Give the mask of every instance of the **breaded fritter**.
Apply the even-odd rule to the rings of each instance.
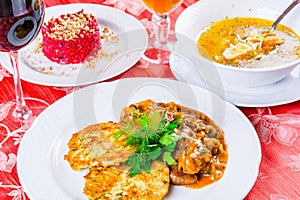
[[[91,200],[98,200],[102,199],[107,200],[159,200],[164,198],[168,192],[170,179],[169,176],[169,168],[160,161],[154,161],[151,166],[149,175],[148,173],[143,172],[132,177],[129,177],[128,167],[123,166],[115,167],[102,167],[101,165],[93,167],[91,167],[87,175],[84,177],[86,181],[85,183],[84,192],[89,198]]]
[[[94,166],[101,164],[103,166],[113,166],[120,165],[120,163],[125,162],[131,153],[131,147],[129,146],[125,147],[125,143],[126,141],[121,138],[117,140],[114,139],[113,136],[116,132],[120,130],[118,124],[113,122],[109,122],[105,123],[102,123],[91,125],[72,135],[72,138],[68,141],[69,151],[63,158],[68,161],[70,165],[73,170],[78,170]]]

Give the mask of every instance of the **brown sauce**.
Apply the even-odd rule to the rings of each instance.
[[[197,182],[192,184],[186,185],[187,187],[196,189],[201,188],[208,185],[213,183],[220,179],[221,178],[220,176],[217,180],[213,175],[201,175],[198,180]]]

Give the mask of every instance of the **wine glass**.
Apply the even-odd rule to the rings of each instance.
[[[168,37],[170,28],[170,24],[169,13],[175,9],[181,4],[183,0],[142,0],[144,5],[152,14],[152,20],[153,28],[155,36],[155,42],[152,44],[150,44],[143,56],[143,60],[144,59],[152,63],[159,64],[165,64],[169,63],[170,51],[168,45]]]
[[[18,61],[18,50],[25,46],[35,39],[43,23],[44,16],[45,12],[45,8],[43,0],[0,0],[0,52],[8,52],[13,69],[13,74],[15,91],[16,95],[16,106],[13,112],[13,116],[16,120],[20,121],[24,121],[28,119],[32,114],[32,112],[26,104],[23,95],[20,76]]]

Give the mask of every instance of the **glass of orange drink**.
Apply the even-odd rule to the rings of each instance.
[[[144,5],[152,14],[152,18],[153,28],[155,36],[155,42],[150,44],[143,56],[144,59],[152,63],[159,64],[165,64],[169,63],[170,51],[168,45],[168,37],[170,28],[170,24],[169,13],[175,9],[181,4],[183,0],[142,0]]]

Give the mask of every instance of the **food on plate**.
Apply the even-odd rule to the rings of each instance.
[[[121,114],[120,127],[123,130],[114,136],[118,141],[120,137],[125,135],[126,139],[126,145],[128,146],[137,147],[133,154],[129,156],[128,160],[123,164],[131,167],[129,170],[131,177],[144,171],[149,171],[149,168],[152,162],[157,159],[161,159],[166,164],[176,164],[176,163],[171,154],[175,151],[176,142],[181,139],[181,136],[175,134],[174,130],[181,124],[180,117],[168,116],[166,108],[160,105],[156,105],[152,100],[146,100],[129,106],[124,108]]]
[[[176,146],[172,153],[172,157],[177,162],[174,164],[169,164],[171,183],[178,185],[183,185],[192,188],[200,188],[215,182],[221,178],[225,171],[228,159],[228,152],[227,145],[225,141],[224,131],[210,118],[206,115],[199,111],[171,102],[166,103],[160,102],[157,103],[152,100],[145,100],[124,108],[121,114],[121,121],[132,119],[137,111],[143,114],[158,111],[165,111],[166,118],[170,123],[179,117],[180,123],[174,130],[175,135],[183,137],[180,140],[176,141]]]
[[[46,57],[52,61],[62,64],[71,64],[82,63],[87,60],[91,57],[96,56],[97,52],[101,47],[101,41],[99,29],[98,24],[96,18],[92,14],[84,12],[84,10],[82,10],[72,14],[63,14],[56,18],[52,17],[48,22],[44,23],[42,30],[42,51]]]
[[[238,17],[236,18],[227,18],[223,20],[212,23],[200,36],[198,39],[198,49],[200,54],[218,63],[243,68],[256,68],[269,67],[289,63],[299,59],[300,53],[300,44],[299,37],[293,30],[286,26],[280,24],[275,31],[271,31],[270,28],[273,22],[268,20],[259,18],[248,18]]]
[[[180,105],[174,102],[157,102],[149,99],[129,105],[121,110],[119,122],[104,122],[89,126],[74,134],[68,142],[69,150],[65,157],[73,170],[89,169],[85,177],[84,193],[91,199],[163,199],[168,192],[170,184],[185,186],[191,188],[200,188],[217,181],[222,177],[225,171],[228,159],[228,151],[223,130],[210,118],[202,112]]]
[[[128,167],[109,167],[97,166],[90,168],[88,174],[84,177],[86,181],[84,188],[84,193],[88,196],[90,200],[98,199],[102,199],[143,200],[154,200],[163,199],[169,191],[169,168],[160,161],[154,161],[150,168],[150,173],[143,172],[133,177],[129,177]]]
[[[113,135],[120,130],[118,124],[113,122],[105,122],[107,123],[102,123],[91,125],[72,135],[72,138],[68,141],[69,152],[65,155],[64,159],[68,161],[73,170],[78,170],[93,166],[99,165],[100,164],[104,166],[120,165],[120,163],[125,162],[131,153],[130,154],[131,148],[129,147],[125,147],[125,142],[122,140],[117,140],[113,139]]]

